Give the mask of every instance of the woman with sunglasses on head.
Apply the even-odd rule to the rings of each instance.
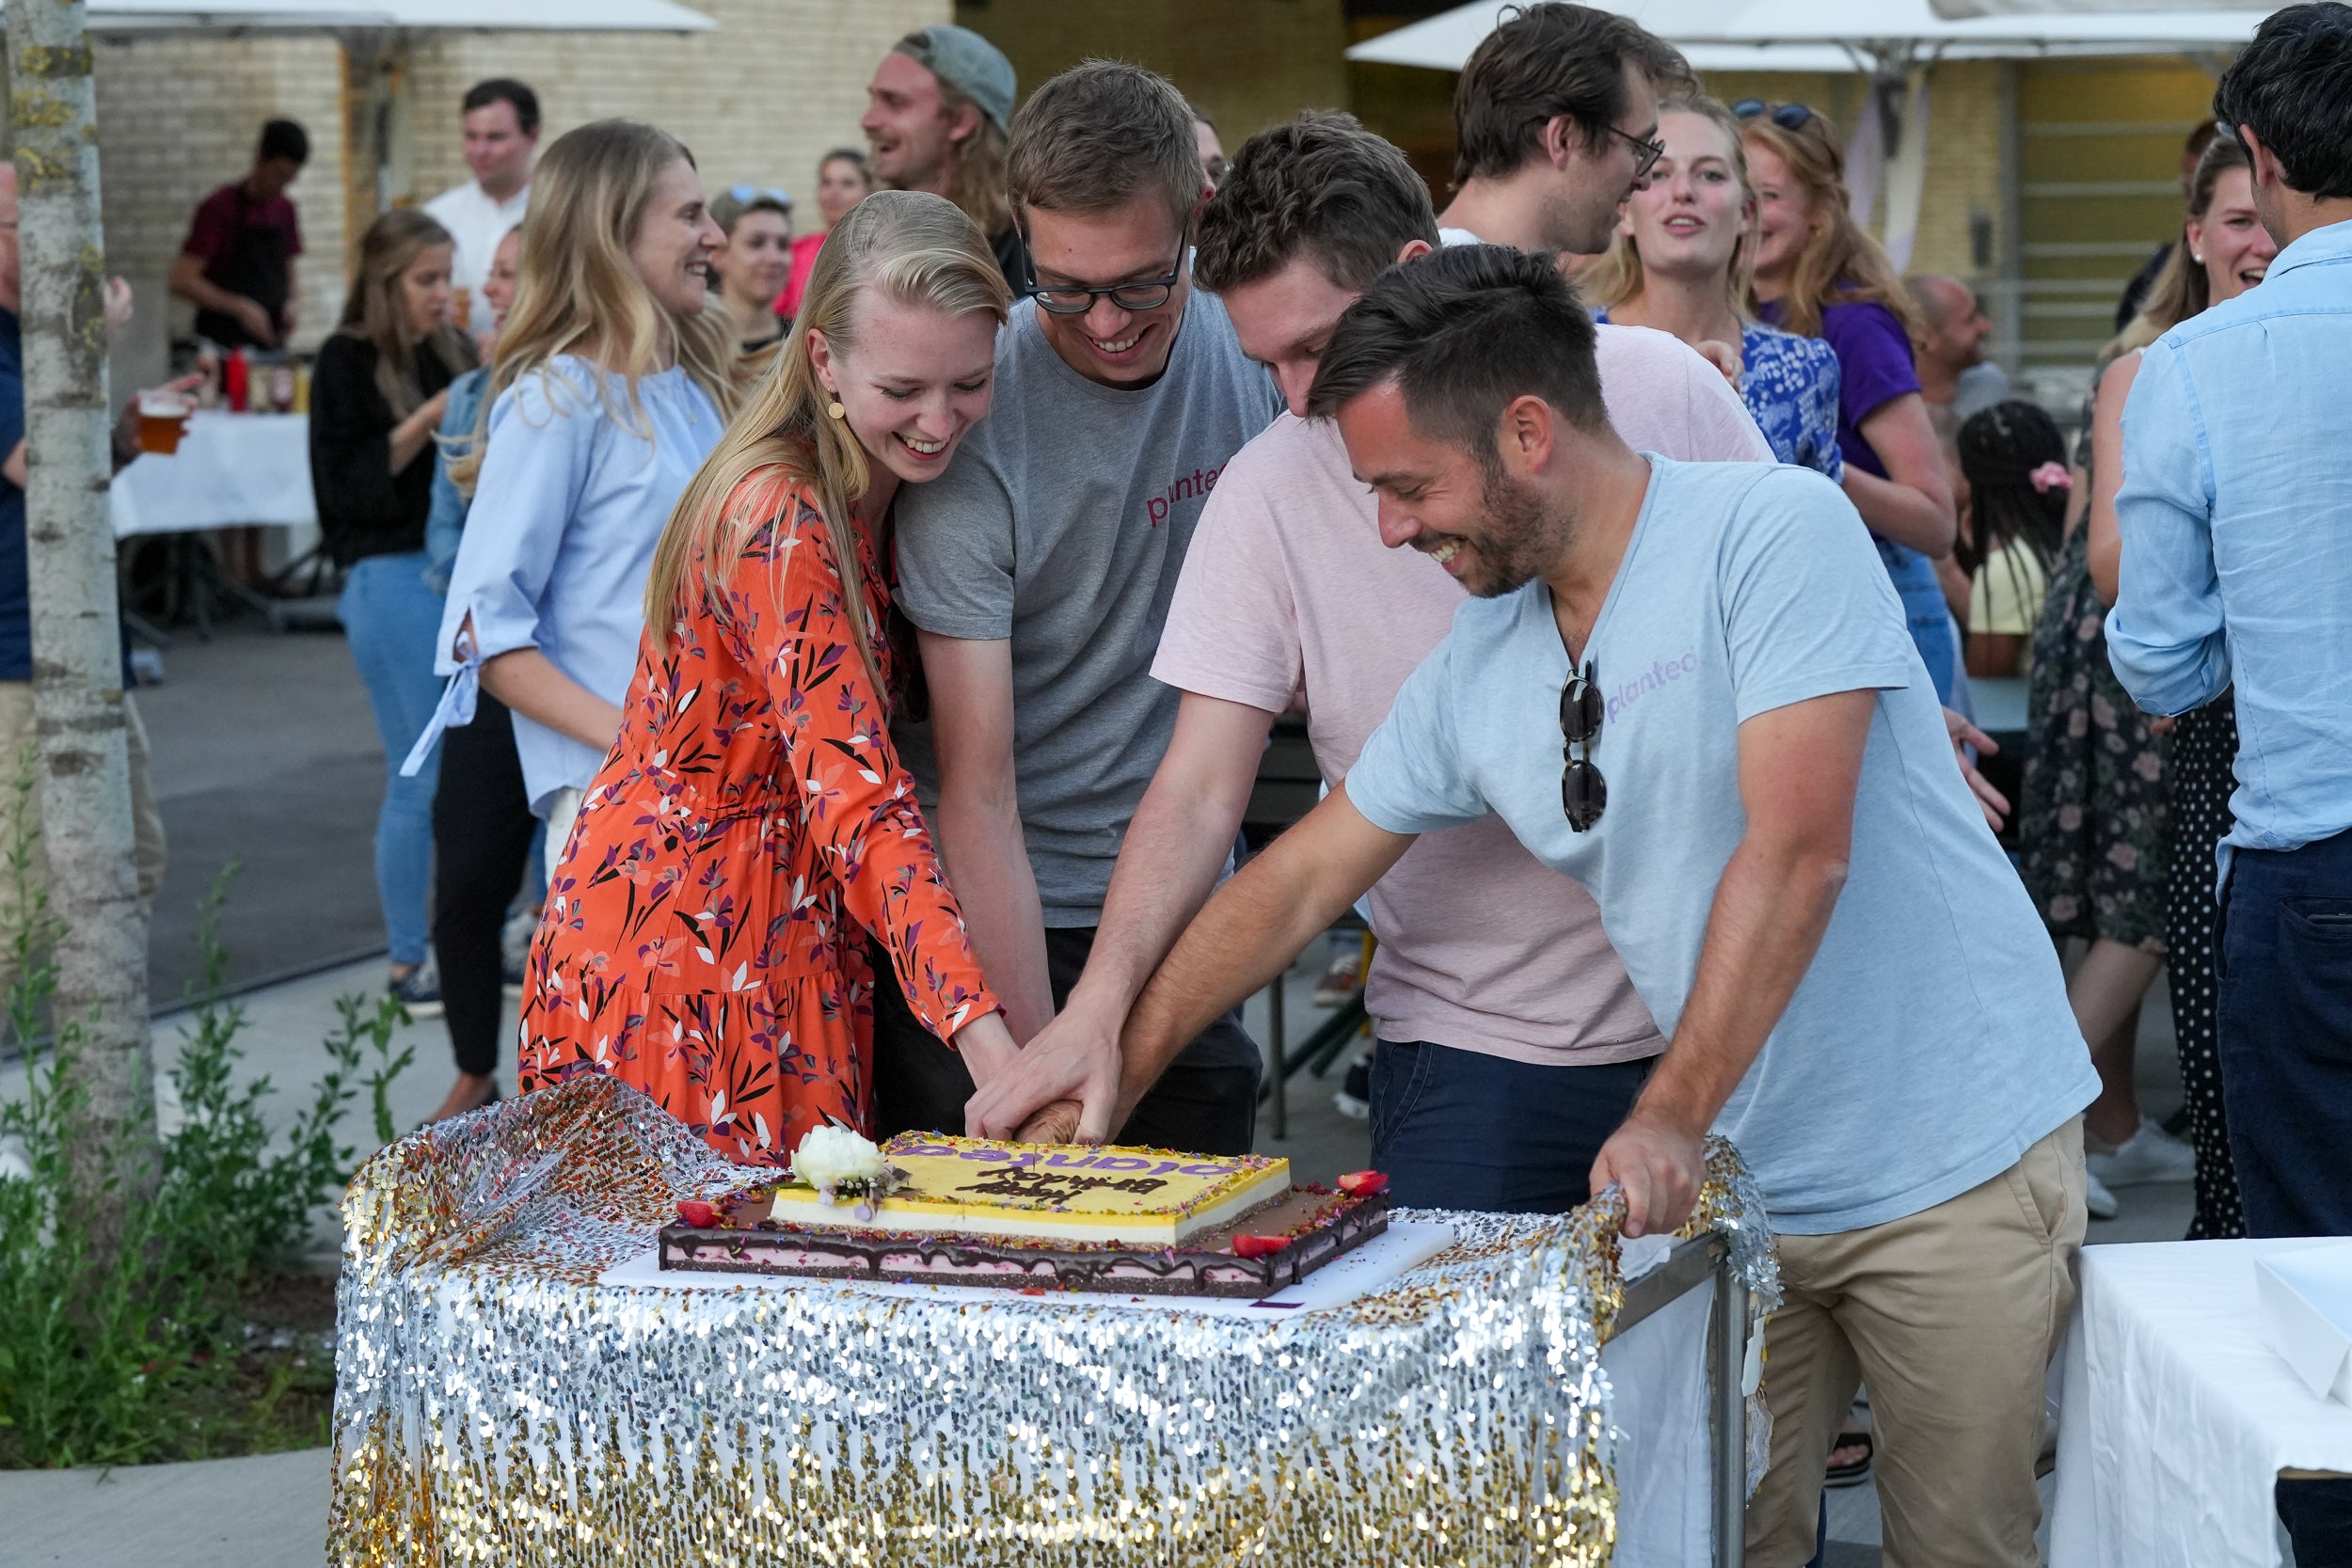
[[[1645,186],[1629,197],[1611,249],[1580,274],[1580,290],[1599,306],[1599,321],[1662,330],[1703,351],[1710,344],[1737,344],[1742,365],[1738,384],[1743,402],[1780,461],[1815,469],[1835,482],[1842,480],[1844,464],[1837,445],[1839,372],[1836,353],[1828,344],[1760,325],[1747,315],[1747,249],[1756,223],[1740,123],[1724,105],[1709,98],[1694,95],[1666,99],[1659,105],[1659,138],[1664,148]]]
[[[666,133],[637,122],[607,119],[568,132],[541,157],[523,230],[520,285],[492,368],[487,438],[450,463],[453,480],[476,486],[471,516],[454,562],[439,634],[438,669],[453,676],[435,723],[471,721],[477,687],[510,708],[531,808],[546,825],[548,856],[559,853],[580,797],[613,743],[643,625],[642,593],[662,518],[722,434],[751,373],[736,349],[734,322],[707,297],[707,261],[720,241],[689,151]]]
[[[2145,347],[2177,325],[2260,283],[2277,248],[2256,214],[2247,152],[2231,135],[2210,144],[2193,175],[2182,235],[2134,322],[2102,354],[2082,429],[2067,539],[2035,632],[2027,754],[2018,814],[2026,879],[2054,934],[2090,943],[2068,990],[2105,1087],[2085,1117],[2092,1195],[2113,1212],[2113,1186],[2194,1177],[2197,1201],[2190,1236],[2201,1239],[2245,1233],[2224,1128],[2216,1040],[2215,847],[2233,826],[2228,804],[2237,741],[2230,693],[2168,725],[2142,713],[2114,675],[2104,631],[2123,549],[2114,509],[2122,471],[2122,410]],[[2166,961],[2193,1148],[2187,1148],[2140,1115],[2134,1087],[2134,1049],[2142,998]]]
[[[777,365],[670,515],[645,589],[645,632],[619,739],[585,798],[532,954],[521,1034],[527,1087],[608,1071],[640,1087],[723,1154],[749,1163],[785,1166],[804,1132],[830,1122],[872,1131],[874,975],[866,934],[887,953],[907,1003],[983,1084],[1014,1060],[1015,1046],[971,949],[888,728],[896,683],[911,673],[912,639],[889,638],[893,503],[904,485],[934,479],[991,402],[996,336],[1010,297],[981,232],[945,198],[888,191],[863,201],[834,231]]]
[[[775,313],[788,322],[798,314],[818,252],[834,226],[874,189],[874,179],[866,153],[855,149],[838,148],[828,152],[818,166],[817,198],[821,226],[816,232],[794,238],[791,248],[791,269],[787,281],[773,304]]]
[[[775,305],[790,276],[792,261],[792,208],[788,195],[781,189],[737,184],[711,201],[709,212],[725,239],[711,256],[710,266],[718,295],[736,324],[739,349],[746,356],[760,354],[781,342],[785,323]]]
[[[339,326],[319,350],[313,377],[309,431],[311,479],[322,533],[330,555],[349,573],[337,607],[389,759],[405,757],[434,714],[433,647],[441,607],[424,579],[426,523],[435,467],[433,441],[455,377],[474,365],[472,342],[449,320],[453,241],[442,225],[416,210],[393,210],[373,220],[361,239],[355,277]],[[390,990],[420,1017],[438,1014],[440,998],[429,980],[427,893],[433,863],[431,811],[436,783],[428,747],[425,766],[390,776],[376,819],[374,869],[390,953]]]
[[[1805,105],[1746,101],[1735,106],[1758,205],[1751,295],[1756,314],[1770,325],[1826,341],[1837,355],[1841,374],[1838,442],[1844,461],[1843,485],[1872,533],[1907,611],[1913,639],[1944,702],[1951,702],[1959,662],[1952,623],[1933,562],[1950,555],[1956,536],[1956,515],[1942,451],[1919,390],[1909,331],[1913,307],[1896,270],[1881,247],[1852,220],[1843,182],[1843,154],[1826,119]]]

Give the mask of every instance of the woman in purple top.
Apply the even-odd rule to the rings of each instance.
[[[1907,325],[1911,304],[1884,251],[1855,224],[1847,207],[1841,150],[1825,119],[1802,104],[1769,105],[1751,99],[1734,107],[1742,123],[1750,175],[1758,198],[1758,230],[1752,289],[1757,315],[1771,325],[1830,343],[1841,367],[1839,446],[1845,461],[1844,487],[1871,531],[1905,607],[1913,635],[1941,699],[1949,702],[1958,660],[1951,621],[1932,563],[1950,553],[1956,535],[1956,513],[1940,447],[1919,391]]]

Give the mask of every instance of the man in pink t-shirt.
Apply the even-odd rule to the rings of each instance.
[[[1426,189],[1399,151],[1343,115],[1309,113],[1246,144],[1201,219],[1196,265],[1204,285],[1219,293],[1248,355],[1270,367],[1293,409],[1232,458],[1210,499],[1175,590],[1152,673],[1184,691],[1171,744],[1128,831],[1088,967],[1057,1021],[1028,1045],[1017,1074],[973,1100],[978,1131],[1009,1135],[1033,1108],[1092,1083],[1090,1136],[1117,1124],[1101,1084],[1119,1072],[1119,1033],[1135,997],[1213,887],[1244,812],[1266,734],[1279,713],[1303,705],[1321,773],[1332,784],[1343,777],[1412,670],[1445,636],[1464,592],[1436,562],[1382,545],[1372,492],[1355,479],[1334,426],[1298,417],[1321,351],[1339,317],[1384,266],[1430,251],[1439,237]],[[1492,817],[1422,838],[1369,895],[1377,946],[1365,995],[1378,1036],[1373,1076],[1373,1154],[1400,1203],[1551,1212],[1583,1201],[1592,1156],[1622,1118],[1663,1042],[1607,941],[1589,894],[1537,862]],[[1602,326],[1597,354],[1610,420],[1634,447],[1682,460],[1772,461],[1771,451],[1721,372],[1670,335]]]

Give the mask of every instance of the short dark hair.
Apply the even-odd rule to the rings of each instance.
[[[468,90],[461,102],[461,116],[502,102],[510,104],[515,112],[518,128],[524,135],[533,135],[538,132],[541,122],[540,104],[532,88],[517,79],[500,77],[480,81]]]
[[[2239,126],[2249,127],[2279,161],[2285,184],[2299,193],[2319,199],[2352,197],[2352,97],[2344,89],[2352,75],[2352,6],[2325,0],[2279,9],[2262,22],[2253,39],[2219,77],[2213,99],[2214,116],[2233,135]]]
[[[1345,113],[1309,110],[1291,122],[1255,134],[1234,153],[1224,181],[1202,213],[1197,243],[1195,276],[1212,293],[1271,276],[1303,250],[1327,280],[1343,289],[1362,292],[1415,238],[1438,245],[1438,226],[1429,191],[1400,150]]]
[[[265,122],[261,131],[255,156],[257,163],[283,158],[298,166],[307,164],[310,154],[310,139],[304,126],[291,119],[275,119]]]
[[[1387,269],[1340,321],[1308,395],[1309,416],[1328,419],[1357,396],[1392,379],[1397,382],[1414,429],[1466,449],[1490,471],[1500,464],[1494,434],[1503,409],[1519,396],[1538,396],[1577,427],[1592,430],[1606,421],[1595,356],[1596,328],[1583,304],[1549,258],[1498,245],[1456,245]]]
[[[1629,64],[1645,75],[1658,94],[1696,90],[1690,67],[1678,51],[1624,16],[1585,5],[1542,0],[1507,16],[1472,52],[1458,79],[1454,103],[1457,147],[1453,175],[1456,185],[1473,177],[1508,175],[1540,150],[1544,129],[1556,116],[1566,115],[1581,128],[1588,147],[1597,147],[1627,108],[1623,69]]]
[[[1189,223],[1204,184],[1189,104],[1168,80],[1138,65],[1091,58],[1050,79],[1032,95],[1012,119],[1008,157],[1008,190],[1019,216],[1026,207],[1081,214],[1104,213],[1139,198],[1156,198],[1168,204],[1181,228]]]

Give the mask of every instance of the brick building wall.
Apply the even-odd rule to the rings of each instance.
[[[541,143],[580,123],[617,115],[648,120],[675,134],[692,150],[707,188],[715,192],[738,182],[784,186],[793,194],[802,224],[815,224],[814,189],[818,159],[834,145],[864,146],[856,124],[866,108],[866,87],[880,58],[905,32],[950,18],[947,0],[692,0],[721,26],[699,35],[451,34],[423,42],[411,52],[403,84],[410,141],[411,198],[421,200],[468,178],[458,146],[458,103],[468,86],[488,75],[515,75],[529,82],[540,97],[547,128]]]
[[[486,75],[517,74],[540,93],[548,138],[592,119],[628,115],[664,126],[691,147],[711,190],[742,182],[787,186],[813,223],[816,160],[835,144],[863,145],[857,127],[873,66],[900,35],[950,15],[948,0],[697,0],[722,25],[705,34],[454,33],[422,38],[387,62],[394,70],[389,166],[394,201],[419,201],[468,178],[458,146],[458,103],[467,86]],[[330,328],[343,300],[349,243],[369,215],[373,168],[356,166],[346,120],[365,118],[365,76],[345,92],[345,51],[331,38],[151,34],[101,39],[96,67],[104,219],[109,267],[131,278],[140,296],[140,317],[115,355],[117,383],[149,382],[162,370],[167,331],[187,331],[190,308],[167,301],[163,284],[202,196],[246,172],[261,123],[275,116],[299,119],[312,135],[312,161],[292,189],[305,235],[298,346],[310,347]]]
[[[1057,72],[1090,57],[1117,58],[1144,65],[1168,77],[1216,121],[1228,151],[1256,131],[1290,119],[1303,107],[1345,108],[1350,103],[1345,52],[1349,39],[1342,0],[961,0],[954,19],[989,38],[1012,60],[1023,97]]]

